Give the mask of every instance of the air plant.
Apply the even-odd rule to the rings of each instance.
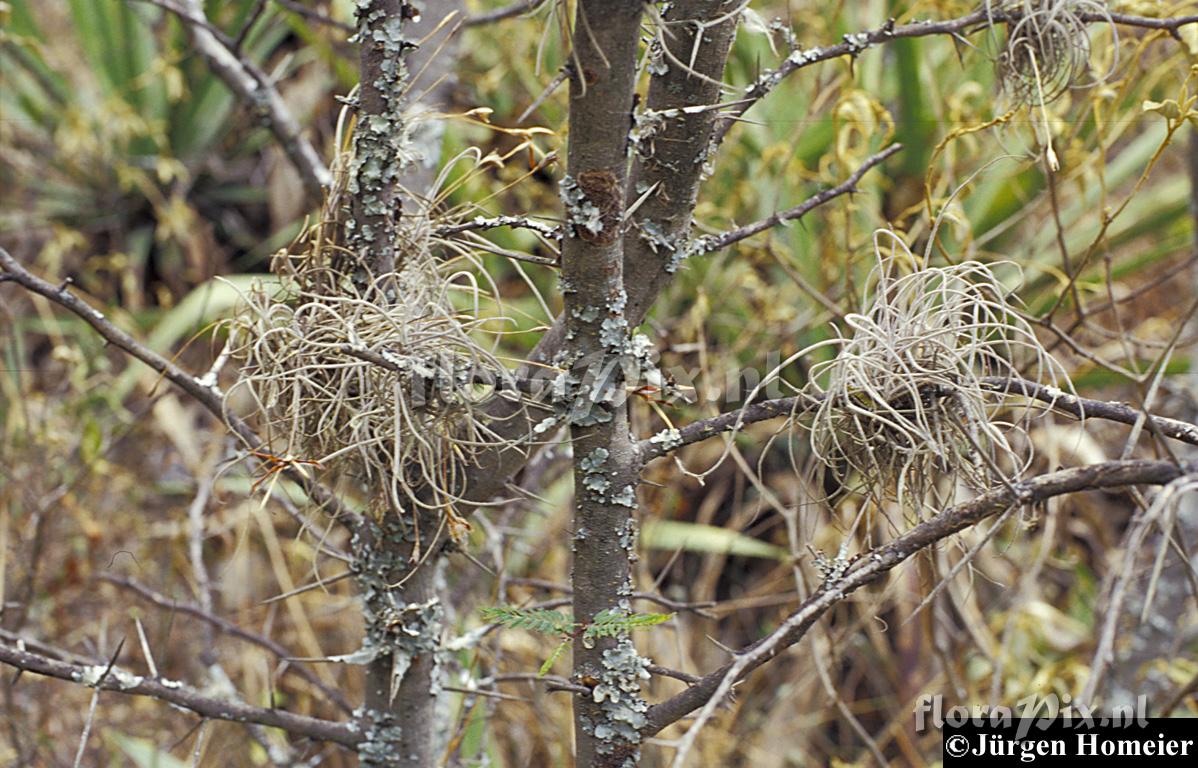
[[[917,510],[934,498],[939,479],[947,476],[976,491],[1015,481],[1031,460],[1029,440],[1013,438],[1033,411],[1029,405],[1015,421],[1000,421],[1004,397],[982,381],[989,377],[1029,378],[1050,386],[1069,385],[1065,372],[1038,341],[1029,323],[1021,317],[991,266],[972,261],[943,267],[923,266],[894,232],[879,231],[873,240],[878,263],[871,276],[863,313],[846,315],[847,333],[838,340],[839,354],[812,367],[808,391],[819,403],[808,426],[820,481],[830,478],[879,502],[888,499]],[[883,254],[880,237],[890,237],[895,246],[890,255]]]
[[[453,533],[467,528],[453,511],[464,483],[462,473],[479,452],[507,444],[491,430],[481,407],[494,396],[521,398],[507,370],[485,342],[496,319],[479,313],[481,291],[474,276],[437,257],[432,246],[444,247],[443,239],[435,238],[427,207],[409,204],[402,214],[396,244],[403,266],[395,273],[371,275],[351,252],[342,246],[346,158],[344,154],[321,218],[295,247],[278,253],[272,267],[281,282],[276,291],[250,291],[238,316],[228,323],[232,355],[242,363],[240,379],[229,393],[248,392],[272,457],[319,468],[373,489],[373,497],[386,500],[385,508],[400,513],[420,507],[445,511]],[[454,293],[466,293],[467,301],[454,301]],[[458,309],[465,302],[473,311]]]
[[[1106,18],[1117,43],[1117,32],[1105,3],[1098,0],[986,0],[986,10],[992,20],[1000,15],[1007,19],[1007,36],[997,59],[997,76],[1002,89],[1018,104],[1040,106],[1054,101],[1070,88],[1093,84],[1084,82],[1090,67],[1091,42],[1086,17]],[[1109,72],[1095,80],[1101,82]]]

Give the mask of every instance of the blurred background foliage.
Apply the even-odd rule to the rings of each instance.
[[[696,218],[700,233],[754,221],[838,182],[891,139],[907,148],[846,196],[791,225],[685,264],[645,324],[667,370],[688,372],[697,402],[668,409],[674,424],[730,409],[755,381],[737,384],[741,370],[764,372],[806,345],[830,336],[830,324],[859,307],[875,228],[890,225],[922,249],[933,214],[943,225],[934,260],[1014,260],[1024,273],[1004,272],[1085,395],[1135,400],[1146,390],[1134,377],[1158,365],[1183,374],[1193,357],[1184,345],[1164,359],[1195,293],[1193,189],[1185,168],[1193,128],[1143,106],[1198,91],[1198,27],[1181,36],[1092,26],[1092,69],[1108,79],[1037,110],[1008,110],[993,75],[998,33],[907,40],[808,68],[789,78],[733,128],[705,183]],[[156,607],[110,579],[132,579],[181,604],[200,600],[189,548],[189,508],[203,491],[202,551],[214,584],[214,611],[306,658],[352,652],[360,636],[339,533],[301,515],[302,494],[281,482],[266,500],[250,492],[255,476],[215,421],[101,342],[82,322],[7,288],[0,303],[0,576],[5,603],[0,628],[100,659],[142,623],[163,675],[233,686],[251,701],[334,718],[345,714],[269,649],[216,631],[184,612]],[[201,373],[220,348],[210,329],[312,215],[298,179],[249,105],[239,103],[196,53],[176,17],[138,0],[0,0],[0,244],[53,280],[68,279],[121,326]],[[843,713],[847,707],[894,764],[924,765],[939,756],[939,734],[913,730],[912,701],[930,691],[966,702],[1077,690],[1093,651],[1096,598],[1133,506],[1124,495],[1088,494],[1050,504],[1033,519],[1008,527],[930,609],[903,621],[960,552],[938,551],[844,609],[794,654],[744,683],[734,704],[699,740],[703,765],[857,764],[866,747]],[[640,588],[711,607],[637,636],[641,649],[665,665],[698,673],[767,631],[796,603],[787,515],[807,492],[791,464],[791,448],[767,423],[743,431],[730,460],[699,485],[665,461],[650,467],[643,495]],[[529,137],[509,128],[549,128],[533,139],[540,158],[568,142],[564,88],[517,124],[565,62],[551,3],[536,13],[461,33],[442,158],[473,148],[504,157]],[[475,517],[471,557],[505,573],[502,583],[461,556],[450,561],[454,632],[477,628],[479,605],[558,599],[569,575],[570,478],[564,450],[546,451],[519,479],[534,495]],[[570,708],[541,685],[507,677],[503,699],[468,692],[481,679],[535,672],[553,641],[508,630],[457,656],[447,759],[452,765],[567,765]],[[352,2],[207,1],[208,16],[272,77],[318,148],[331,159],[338,112],[356,78],[355,51],[343,29],[295,13],[296,4],[349,24]],[[281,735],[218,722],[198,732],[195,719],[150,702],[105,695],[88,764],[186,765],[202,732],[204,765],[269,765]],[[972,1],[754,2],[724,77],[734,95],[787,54],[785,39],[767,26],[777,17],[807,49],[897,18],[951,18],[974,10]],[[61,683],[27,679],[5,690],[0,762],[70,763],[90,693]],[[442,208],[556,216],[558,166],[532,171],[523,151],[502,163],[453,165],[439,200]],[[560,306],[553,270],[483,256],[516,327],[504,353],[521,359]],[[1044,422],[1035,436],[1043,466],[1119,457],[1123,429]],[[346,665],[310,664],[310,676],[356,700],[361,679]],[[803,538],[817,548],[836,549],[841,517],[803,517]],[[1198,671],[1192,651],[1144,673],[1181,685]],[[1193,2],[1113,2],[1112,9],[1155,16],[1195,11]],[[500,247],[548,255],[527,232],[500,230],[488,235]],[[1193,417],[1193,405],[1169,376],[1157,410]],[[720,444],[687,448],[684,465],[704,469],[720,455]],[[1051,180],[1035,152],[1048,131],[1062,167]],[[635,416],[643,436],[666,426],[647,404]],[[1073,257],[1079,278],[1071,285],[1057,239]],[[330,749],[323,765],[349,765],[348,755]],[[670,751],[649,747],[645,765],[657,765]],[[655,695],[676,691],[679,682],[657,680]],[[268,599],[332,579],[287,601]],[[488,122],[462,115],[480,106],[491,110]],[[123,664],[145,666],[128,642]],[[799,384],[809,361],[786,374]],[[472,1],[471,13],[503,5]]]

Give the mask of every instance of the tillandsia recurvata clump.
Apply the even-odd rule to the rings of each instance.
[[[317,222],[294,247],[278,253],[271,267],[278,277],[277,288],[251,291],[229,329],[233,356],[242,362],[240,379],[229,393],[248,392],[272,461],[319,467],[338,479],[349,479],[374,490],[389,510],[436,509],[446,513],[451,533],[461,533],[466,525],[453,514],[465,471],[479,452],[507,444],[490,429],[480,407],[496,395],[518,400],[519,394],[506,369],[486,344],[498,320],[478,311],[483,294],[473,275],[436,256],[434,248],[446,249],[436,237],[427,212],[407,205],[398,220],[396,243],[398,271],[376,275],[340,242],[344,241],[343,171]]]
[[[1001,16],[1006,22],[1006,38],[997,57],[997,75],[1001,88],[1018,104],[1037,106],[1054,101],[1069,89],[1102,81],[1107,75],[1089,78],[1091,63],[1091,41],[1088,19],[1105,19],[1114,37],[1112,42],[1117,48],[1117,31],[1106,4],[1100,0],[986,0],[986,11],[995,21]]]
[[[1003,391],[994,383],[1006,379],[1030,379],[1051,387],[1070,386],[1063,368],[1041,345],[1030,325],[1020,315],[992,266],[972,261],[941,267],[925,266],[892,231],[878,231],[873,241],[878,264],[868,281],[863,313],[848,314],[836,358],[812,366],[810,391],[819,402],[809,426],[821,487],[839,486],[860,492],[875,501],[894,500],[907,509],[920,510],[928,503],[944,504],[936,490],[946,478],[978,491],[1016,480],[1031,461],[1030,445],[1021,426],[1036,412],[1026,406],[1010,421],[998,420],[1005,406]],[[890,254],[883,251],[882,237],[894,241]],[[1017,273],[1015,264],[1002,264]]]

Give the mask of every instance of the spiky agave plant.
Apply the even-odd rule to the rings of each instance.
[[[480,291],[476,279],[433,255],[433,227],[426,209],[411,204],[404,209],[396,242],[402,266],[396,273],[372,275],[341,244],[345,174],[340,172],[320,218],[296,246],[277,254],[273,265],[280,287],[248,293],[242,311],[228,324],[233,356],[242,362],[240,380],[228,393],[248,392],[263,435],[276,459],[317,465],[338,478],[348,478],[374,490],[373,498],[386,500],[385,509],[402,512],[419,506],[444,511],[452,533],[466,529],[453,510],[462,486],[462,473],[480,451],[507,444],[489,428],[481,406],[493,396],[520,397],[506,369],[486,342],[496,319],[479,315]],[[467,300],[455,302],[452,294],[463,292]],[[468,304],[474,311],[460,311],[458,304]]]
[[[811,390],[820,403],[808,426],[821,487],[826,476],[877,501],[894,500],[905,508],[919,510],[927,503],[944,503],[935,490],[946,475],[977,491],[1016,479],[1030,461],[1030,443],[1012,436],[1035,411],[1026,406],[1013,421],[1000,421],[1000,411],[1006,406],[1002,392],[996,394],[989,377],[1029,378],[1055,387],[1070,387],[1064,370],[1042,346],[1028,322],[1022,318],[991,266],[971,261],[944,267],[923,266],[895,233],[880,230],[873,240],[878,263],[871,276],[863,313],[846,315],[847,333],[840,338],[837,357],[811,367]],[[890,254],[883,253],[882,237],[894,241]]]
[[[997,73],[1000,86],[1016,104],[1038,106],[1054,101],[1070,88],[1086,85],[1086,77],[1090,70],[1091,46],[1087,17],[1106,18],[1117,43],[1117,31],[1103,0],[986,0],[986,9],[991,18],[1001,15],[1007,19],[1007,33],[997,58]],[[1110,72],[1094,78],[1093,82],[1102,82]]]

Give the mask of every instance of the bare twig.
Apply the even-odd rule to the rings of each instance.
[[[823,585],[767,637],[741,650],[733,661],[704,676],[701,681],[649,710],[642,735],[651,736],[700,707],[704,709],[686,736],[691,740],[731,688],[733,684],[799,641],[823,614],[858,589],[874,581],[915,554],[958,532],[1015,505],[1026,505],[1052,497],[1080,491],[1144,484],[1161,485],[1198,471],[1198,461],[1179,466],[1170,461],[1130,460],[1106,462],[1054,472],[994,489],[962,504],[951,507],[903,534],[890,543],[858,557],[840,579]]]
[[[672,600],[656,593],[644,592],[633,592],[631,596],[633,600],[640,600],[652,603],[673,611],[679,611],[692,612],[705,617],[712,618],[711,614],[705,610],[716,605],[716,601],[686,602]],[[511,577],[506,580],[506,584],[531,586],[542,589],[561,592],[565,594],[573,594],[573,590],[565,585],[540,579],[520,577]]]
[[[544,87],[540,93],[516,119],[516,125],[523,124],[557,89],[571,77],[573,71],[571,65],[567,63],[561,67],[553,79]]]
[[[123,647],[123,639],[118,645],[97,681],[92,695],[82,731],[79,744],[73,765],[77,768],[81,765],[82,760],[90,732],[92,728],[97,707],[100,692],[104,683],[109,677],[113,669]]]
[[[206,17],[201,0],[136,0],[154,5],[175,14],[183,23],[197,49],[214,72],[231,90],[263,119],[298,172],[311,202],[319,202],[333,177],[313,146],[303,135],[303,131],[268,75],[256,64],[237,51],[238,43],[212,24]]]
[[[342,692],[327,685],[310,670],[302,666],[286,663],[293,655],[282,645],[267,637],[246,629],[199,606],[173,599],[131,579],[109,574],[101,574],[99,578],[114,585],[131,591],[159,608],[192,616],[230,635],[265,649],[285,664],[285,669],[295,673],[327,697],[337,706],[348,714],[354,709]]]
[[[5,250],[0,247],[0,276],[5,276],[30,291],[56,303],[80,317],[107,341],[148,366],[179,387],[227,425],[229,429],[250,448],[262,447],[262,441],[243,420],[225,411],[222,393],[215,383],[206,383],[188,373],[173,362],[153,351],[113,324],[101,313],[70,292],[68,283],[54,285],[32,274]],[[360,516],[346,506],[328,489],[302,472],[290,468],[285,470],[289,478],[297,483],[311,499],[327,510],[332,517],[348,527],[355,528],[360,521]]]
[[[240,58],[243,54],[242,49],[246,39],[255,25],[260,19],[265,11],[267,6],[267,0],[256,0],[256,4],[253,10],[232,44],[231,51]]]
[[[204,529],[205,511],[213,489],[214,479],[210,475],[201,479],[196,495],[188,509],[188,552],[200,611],[206,615],[215,615],[213,601],[211,581],[204,560]],[[215,658],[215,644],[211,626],[204,626],[204,654]]]
[[[652,674],[665,677],[676,679],[691,685],[701,682],[702,678],[696,675],[691,674],[654,664],[651,664],[645,669]]]
[[[309,583],[288,591],[271,597],[260,602],[264,605],[285,600],[316,589],[321,589],[350,577],[353,575],[353,571],[345,571],[338,574]]]
[[[716,235],[702,237],[695,242],[693,249],[695,253],[708,253],[721,249],[786,222],[798,219],[815,208],[839,196],[856,191],[856,185],[869,170],[902,149],[902,145],[894,144],[868,158],[842,183],[812,196],[798,205],[786,210],[777,212],[756,222]]]
[[[135,675],[113,667],[106,676],[104,666],[74,664],[56,660],[0,642],[0,662],[17,669],[99,689],[130,695],[147,696],[189,710],[207,718],[254,724],[278,728],[301,737],[353,747],[363,738],[358,729],[351,724],[325,720],[292,713],[279,709],[254,707],[241,702],[212,698],[179,681]]]
[[[532,12],[544,4],[545,0],[517,0],[511,4],[492,11],[466,17],[463,21],[463,27],[477,27],[501,21]]]
[[[293,0],[273,0],[280,6],[315,23],[328,26],[351,34],[356,30],[353,26],[330,17]]]

